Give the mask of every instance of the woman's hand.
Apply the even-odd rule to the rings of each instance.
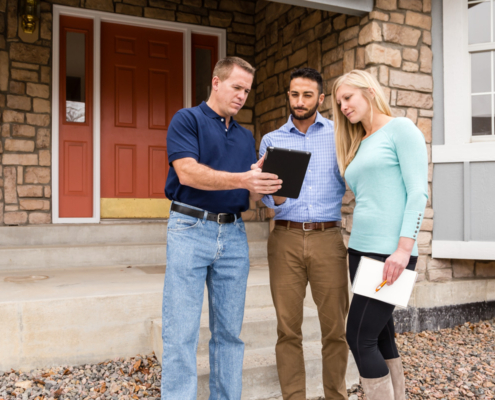
[[[387,280],[387,285],[391,285],[397,280],[409,263],[410,257],[412,250],[415,241],[411,238],[401,237],[399,243],[397,250],[391,255],[386,259],[384,268],[383,273],[383,280]]]

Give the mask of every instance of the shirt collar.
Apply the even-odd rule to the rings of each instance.
[[[205,101],[203,101],[199,106],[206,116],[207,116],[213,119],[220,119],[224,118],[216,113],[214,110],[209,107]],[[235,118],[231,117],[231,120],[229,125],[233,123],[233,124],[237,125],[237,122],[233,119]]]
[[[298,133],[299,131],[295,126],[293,122],[293,117],[291,114],[288,119],[287,126],[288,131],[291,132],[292,132],[294,128]],[[324,117],[322,117],[320,113],[317,110],[315,121],[313,125],[319,124],[323,126],[325,121]]]

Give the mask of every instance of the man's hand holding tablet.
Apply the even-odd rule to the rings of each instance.
[[[257,163],[251,165],[251,170],[259,170],[260,173],[264,164],[265,156],[266,154],[258,160]],[[285,202],[287,198],[285,197],[277,196],[273,196],[274,201],[276,205],[280,205],[284,203]]]
[[[264,172],[259,168],[252,168],[258,164],[251,164],[251,171],[247,171],[247,172],[240,175],[243,182],[243,187],[247,188],[250,192],[255,193],[263,194],[264,195],[271,194],[280,190],[283,181],[275,174],[268,173]]]
[[[274,147],[268,147],[264,155],[255,165],[264,172],[275,174],[285,183],[277,192],[273,193],[273,197],[277,206],[284,203],[287,197],[292,198],[298,198],[305,176],[311,156],[310,152]]]

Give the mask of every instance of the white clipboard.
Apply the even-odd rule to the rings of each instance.
[[[361,257],[352,288],[352,292],[357,294],[378,300],[403,308],[407,308],[408,303],[411,296],[414,285],[417,279],[417,272],[405,269],[396,281],[391,285],[385,285],[376,293],[376,289],[383,281],[383,276],[384,262],[372,259],[368,257]]]

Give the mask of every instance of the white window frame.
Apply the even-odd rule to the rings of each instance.
[[[219,37],[219,58],[224,58],[226,54],[226,30],[217,28],[144,18],[72,7],[53,5],[53,47],[52,52],[53,56],[52,69],[52,220],[54,224],[65,223],[100,223],[100,179],[101,175],[100,162],[100,124],[101,120],[100,109],[101,35],[101,22],[112,22],[121,24],[174,31],[183,33],[184,97],[184,107],[191,107],[192,101],[192,79],[191,34],[196,33]],[[87,218],[60,218],[59,213],[59,72],[60,50],[60,15],[92,19],[94,23],[93,64],[93,217]]]
[[[444,84],[444,145],[432,145],[432,163],[443,163],[473,161],[495,161],[495,135],[472,137],[471,104],[471,78],[470,51],[489,49],[486,44],[468,46],[468,0],[443,0],[443,30]],[[492,43],[488,47],[492,49]]]
[[[471,102],[471,73],[470,50],[485,50],[486,44],[468,46],[468,0],[443,0],[443,58],[444,68],[443,72],[444,84],[444,145],[432,145],[432,160],[433,164],[465,162],[468,166],[470,162],[495,161],[495,140],[490,137],[472,137]],[[495,259],[495,247],[492,242],[470,241],[454,241],[432,240],[432,254],[433,258],[464,259],[491,260]],[[470,206],[465,201],[465,214]],[[465,195],[469,194],[470,190],[465,190]]]
[[[469,241],[452,241],[432,240],[432,257],[435,258],[456,259],[479,260],[495,260],[495,246],[493,242]]]

